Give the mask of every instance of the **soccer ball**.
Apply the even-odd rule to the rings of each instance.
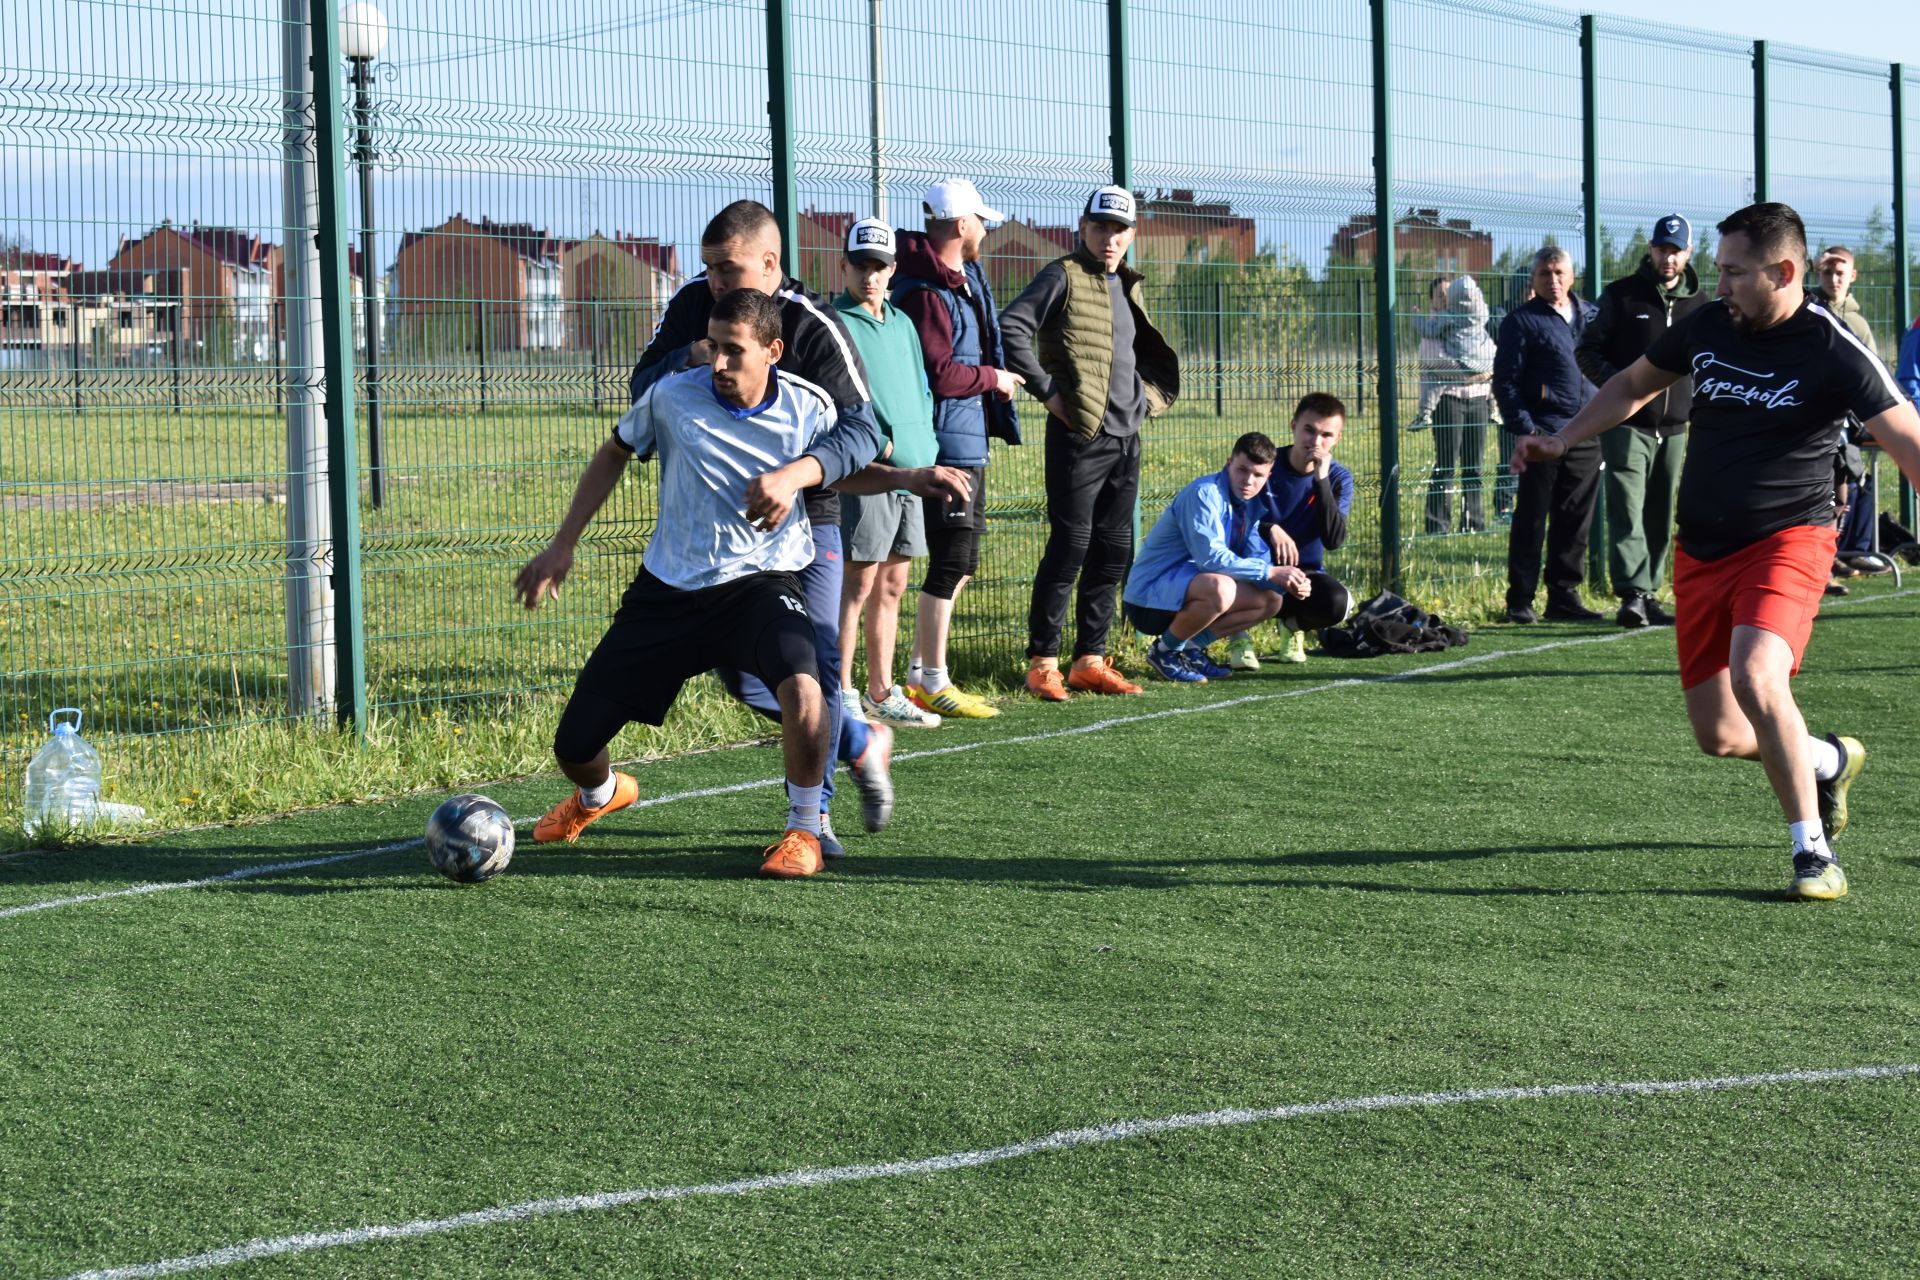
[[[437,807],[427,822],[424,844],[433,867],[448,878],[461,883],[479,883],[506,869],[512,857],[515,835],[512,821],[504,809],[487,797],[472,793],[453,796]]]

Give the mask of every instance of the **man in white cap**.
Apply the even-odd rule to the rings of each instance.
[[[845,562],[840,609],[840,695],[846,702],[845,715],[894,726],[938,727],[942,717],[912,704],[893,680],[893,663],[900,605],[913,557],[926,555],[922,500],[904,488],[873,495],[843,495],[840,506]],[[882,460],[900,469],[932,466],[936,455],[932,403],[919,340],[913,323],[887,299],[896,266],[896,232],[885,222],[868,217],[851,225],[845,246],[844,289],[834,301],[867,370],[873,407],[882,435]],[[867,659],[866,692],[859,693],[853,681],[853,657],[864,634]]]
[[[921,709],[948,717],[987,718],[1000,714],[994,705],[951,684],[947,652],[955,600],[979,565],[990,436],[1015,445],[1022,441],[1012,395],[1021,380],[1005,369],[998,311],[979,259],[987,221],[1004,221],[1004,214],[987,206],[970,180],[950,179],[934,183],[924,195],[925,233],[899,231],[893,302],[915,324],[932,395],[938,465],[966,470],[972,483],[969,500],[923,499],[928,565],[922,588],[905,695]]]
[[[1065,702],[1072,691],[1137,695],[1142,690],[1115,670],[1105,654],[1120,585],[1132,556],[1143,422],[1172,404],[1178,392],[1178,356],[1148,319],[1140,291],[1141,275],[1123,261],[1136,233],[1137,203],[1131,191],[1111,185],[1090,193],[1079,222],[1079,243],[1073,252],[1045,266],[1002,316],[1009,365],[1048,410],[1045,466],[1050,537],[1036,574],[1030,611],[1027,689],[1042,700]],[[1063,628],[1076,577],[1079,585],[1073,664],[1064,678],[1058,666]]]

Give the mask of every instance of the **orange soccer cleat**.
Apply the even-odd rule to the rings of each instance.
[[[616,772],[613,776],[615,784],[614,796],[604,805],[590,810],[582,803],[577,789],[553,808],[534,826],[532,836],[534,843],[547,843],[560,841],[574,844],[587,826],[610,813],[632,805],[639,797],[638,781],[630,775]]]
[[[1067,677],[1067,684],[1073,691],[1113,695],[1137,695],[1143,692],[1142,687],[1126,679],[1112,664],[1109,658],[1101,657],[1096,665],[1075,664]]]
[[[798,829],[787,829],[778,842],[767,847],[764,852],[768,855],[759,870],[761,877],[790,879],[806,877],[821,871],[824,865],[819,839],[812,834]]]

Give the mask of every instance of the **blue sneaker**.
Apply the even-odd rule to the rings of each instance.
[[[1233,673],[1232,667],[1214,662],[1205,650],[1191,646],[1183,652],[1190,655],[1190,662],[1193,668],[1209,681],[1229,678]]]
[[[819,843],[821,856],[826,859],[837,860],[846,857],[845,848],[833,833],[828,813],[823,809],[820,816],[820,824]]]
[[[1176,651],[1166,649],[1156,640],[1148,649],[1145,656],[1148,664],[1161,677],[1176,683],[1206,683],[1206,677],[1190,665],[1189,654],[1193,651],[1186,649]]]

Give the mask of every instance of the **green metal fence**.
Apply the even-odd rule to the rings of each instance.
[[[1860,255],[1862,302],[1887,357],[1916,310],[1907,226],[1920,158],[1920,82],[1912,71],[1740,39],[1493,0],[1219,0],[1042,0],[1016,7],[887,0],[478,0],[454,8],[388,0],[385,23],[341,22],[342,0],[16,0],[0,80],[0,671],[9,750],[50,704],[82,703],[103,730],[143,734],[335,715],[355,724],[465,699],[565,688],[634,566],[653,519],[652,477],[640,467],[601,513],[562,601],[532,616],[514,607],[507,583],[556,525],[578,470],[625,406],[628,371],[670,295],[698,271],[699,228],[730,199],[766,199],[788,228],[790,267],[823,292],[838,290],[838,235],[857,216],[917,227],[926,184],[964,175],[1010,218],[987,242],[985,264],[1003,303],[1068,242],[1086,191],[1114,180],[1140,191],[1146,213],[1135,252],[1157,320],[1183,353],[1183,399],[1149,436],[1143,519],[1247,429],[1284,437],[1292,403],[1307,390],[1334,390],[1352,411],[1341,453],[1359,478],[1351,538],[1332,567],[1366,591],[1388,583],[1452,608],[1497,598],[1504,568],[1505,445],[1422,429],[1418,318],[1437,272],[1473,273],[1497,311],[1519,301],[1517,275],[1542,242],[1568,246],[1590,289],[1636,267],[1650,220],[1678,209],[1703,233],[1696,264],[1711,283],[1711,224],[1758,193],[1800,206],[1814,237]],[[1045,526],[1040,448],[998,449],[989,482],[987,559],[955,622],[956,663],[976,673],[1016,667]]]

